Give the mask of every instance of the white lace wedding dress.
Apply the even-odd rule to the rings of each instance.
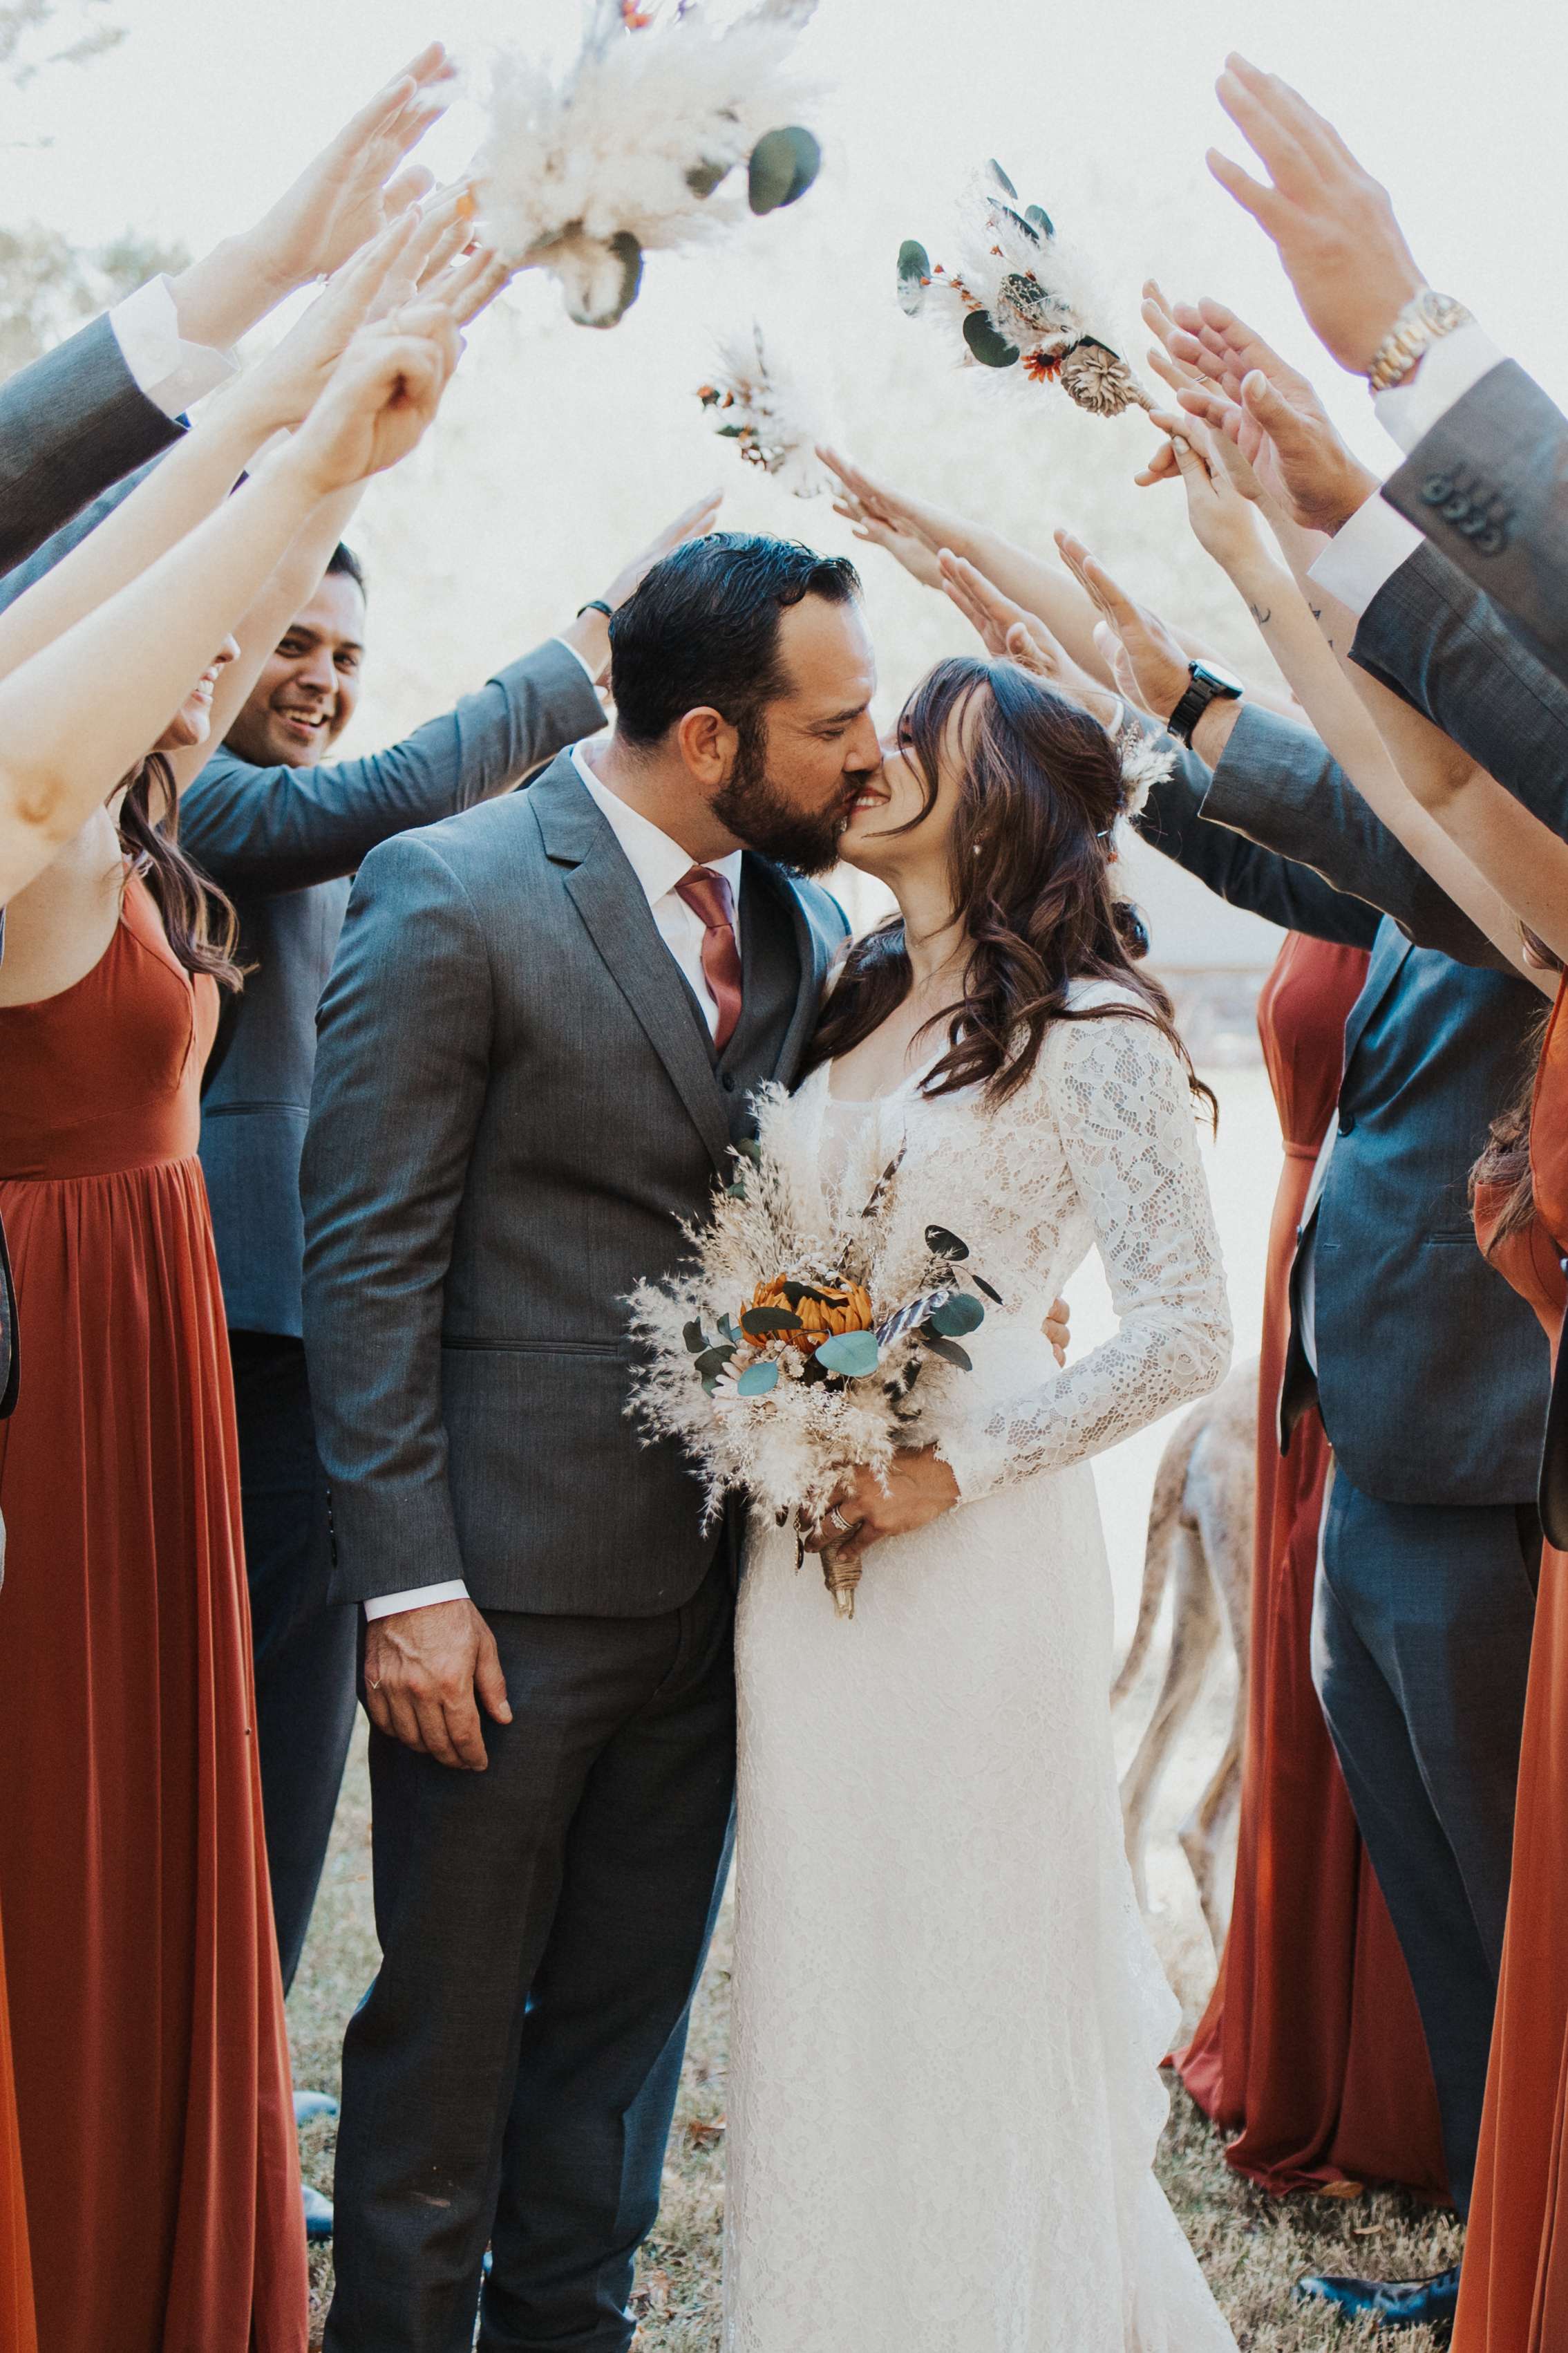
[[[832,1103],[827,1071],[816,1071],[783,1115],[813,1124],[827,1180],[859,1197],[904,1139],[899,1214],[955,1229],[1005,1302],[969,1341],[968,1420],[943,1443],[966,1500],[931,1526],[870,1551],[852,1623],[837,1620],[814,1559],[797,1575],[793,1534],[754,1524],[739,1610],[740,1775],[734,2013],[729,2100],[724,2342],[729,2353],[1234,2353],[1234,2341],[1150,2168],[1168,2104],[1157,2070],[1179,2016],[1135,1905],[1122,1841],[1110,1733],[1111,1598],[1089,1457],[1215,1384],[1227,1363],[1229,1319],[1185,1074],[1152,1025],[1116,1011],[1094,1021],[1055,1025],[1027,1085],[994,1113],[971,1093],[931,1102],[912,1083],[871,1105]],[[1049,1303],[1094,1246],[1106,1265],[1121,1324],[1115,1336],[1059,1373],[1040,1330]]]

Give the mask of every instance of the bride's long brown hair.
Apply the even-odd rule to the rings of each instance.
[[[121,847],[158,906],[171,950],[188,974],[209,973],[221,987],[237,992],[243,987],[243,970],[236,960],[239,921],[227,897],[202,873],[177,841],[178,794],[172,765],[163,754],[154,751],[128,779],[117,822]]]
[[[991,1103],[1003,1103],[1028,1080],[1051,1024],[1135,1014],[1165,1036],[1181,1060],[1193,1093],[1217,1117],[1216,1099],[1194,1071],[1165,991],[1137,962],[1137,921],[1111,888],[1111,834],[1124,806],[1118,752],[1100,723],[1013,663],[953,658],[940,664],[913,693],[900,721],[900,740],[921,772],[925,804],[904,831],[921,824],[936,803],[942,746],[967,723],[968,734],[950,845],[954,912],[971,943],[959,999],[931,1017],[924,1030],[946,1024],[948,1049],[923,1082],[923,1092],[936,1097],[979,1084]],[[852,947],[809,1050],[811,1066],[844,1055],[875,1030],[908,995],[913,979],[901,920],[894,917]],[[1097,980],[1117,984],[1137,1001],[1079,1008],[1068,1003],[1073,983]]]

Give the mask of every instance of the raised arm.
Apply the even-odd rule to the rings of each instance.
[[[1232,1335],[1220,1248],[1197,1143],[1194,1100],[1174,1048],[1148,1020],[1114,1010],[1057,1025],[1029,1082],[1001,1118],[1018,1122],[1012,1150],[1019,1169],[1046,1168],[1061,1153],[1093,1229],[1118,1319],[1116,1334],[1041,1385],[991,1406],[982,1419],[938,1441],[965,1502],[1036,1473],[1055,1472],[1093,1456],[1216,1385],[1228,1367]],[[1058,1236],[1047,1230],[1041,1249],[1054,1249]]]
[[[263,464],[250,482],[148,569],[0,681],[0,904],[26,886],[100,807],[159,736],[226,635],[322,500],[397,459],[418,440],[434,413],[456,358],[457,338],[444,318],[421,335],[411,313],[402,332],[372,332],[350,353],[303,428]]]

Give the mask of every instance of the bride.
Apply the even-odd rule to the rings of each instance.
[[[1099,724],[1011,663],[952,660],[918,690],[841,842],[845,860],[892,887],[900,914],[852,949],[824,1015],[809,1077],[781,1110],[833,1198],[861,1198],[901,1144],[900,1214],[961,1228],[1003,1303],[971,1340],[966,1422],[898,1467],[890,1497],[865,1473],[847,1479],[813,1544],[870,1551],[852,1624],[838,1619],[785,1531],[754,1519],[739,1610],[740,1808],[725,2288],[728,2353],[1234,2353],[1234,2342],[1151,2168],[1167,2105],[1157,2070],[1178,2014],[1140,1919],[1123,1852],[1110,1736],[1111,1594],[1089,1458],[1218,1382],[1230,1338],[1220,1258],[1195,1137],[1196,1082],[1163,993],[1124,946],[1110,863],[1123,788],[1117,749]],[[1105,1264],[1120,1324],[1113,1337],[1060,1373],[1040,1330],[1047,1306],[1093,1247]]]

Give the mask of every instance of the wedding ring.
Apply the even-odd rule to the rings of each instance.
[[[381,1687],[379,1679],[367,1679],[367,1687],[373,1692],[378,1691]]]
[[[835,1505],[830,1508],[827,1517],[830,1524],[835,1526],[843,1534],[847,1535],[853,1533],[850,1524],[845,1519],[838,1506]]]

